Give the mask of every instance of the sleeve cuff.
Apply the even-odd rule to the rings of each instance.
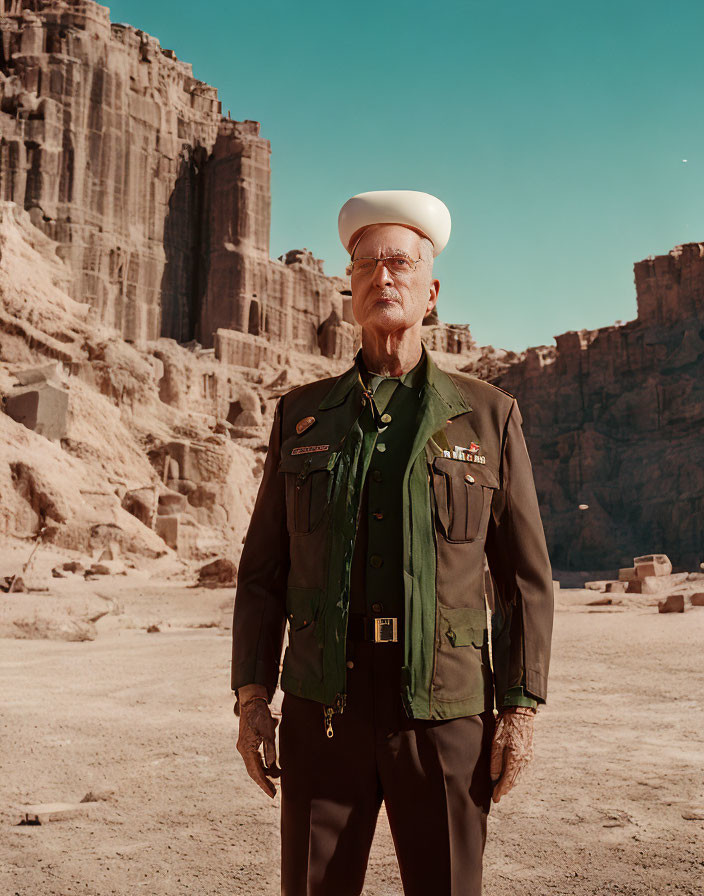
[[[532,697],[528,696],[522,686],[517,686],[507,690],[504,697],[503,706],[519,706],[537,709],[538,701]]]

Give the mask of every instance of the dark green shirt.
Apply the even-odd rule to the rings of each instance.
[[[402,480],[409,458],[424,379],[424,355],[410,371],[399,377],[386,377],[367,371],[360,350],[355,360],[365,383],[372,392],[383,429],[379,432],[366,475],[361,496],[359,523],[352,562],[350,584],[350,612],[370,616],[396,616],[402,626],[404,604],[403,575]],[[365,433],[376,429],[371,409],[368,404],[359,421]]]
[[[421,390],[425,379],[425,350],[416,366],[399,377],[387,377],[367,370],[360,348],[354,360],[366,386],[371,390],[381,424],[386,427],[379,432],[362,490],[359,521],[351,567],[350,586],[350,612],[371,617],[390,616],[399,618],[399,640],[402,632],[404,604],[403,570],[402,481],[414,435],[418,425],[417,416],[420,405]],[[537,701],[527,694],[521,685],[506,692],[503,706],[537,706]],[[359,421],[364,432],[373,432],[376,426],[371,408],[368,404]]]

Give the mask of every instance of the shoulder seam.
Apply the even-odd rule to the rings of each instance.
[[[455,376],[453,373],[448,373],[457,386],[464,385],[471,385],[471,381],[473,381],[492,388],[509,396],[510,398],[515,399],[515,395],[509,392],[505,389],[487,380],[484,380],[471,374],[464,374]]]

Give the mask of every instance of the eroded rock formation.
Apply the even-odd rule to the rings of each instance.
[[[666,553],[682,569],[700,562],[704,553],[704,276],[704,243],[678,246],[669,253],[635,264],[638,317],[624,324],[557,335],[557,348],[529,349],[525,357],[494,381],[517,396],[524,418],[553,564],[558,568],[603,568],[605,558],[623,567],[635,555],[649,551]]]
[[[215,89],[193,77],[191,67],[141,30],[109,21],[109,10],[88,0],[0,0],[0,361],[0,388],[8,413],[0,416],[0,533],[30,535],[47,522],[54,542],[90,550],[107,540],[149,554],[167,548],[199,560],[225,551],[235,564],[261,468],[275,397],[296,385],[345,369],[359,340],[347,279],[326,276],[322,262],[304,247],[270,259],[270,148],[257,122],[223,119]],[[667,552],[677,567],[698,563],[704,550],[704,445],[700,437],[704,407],[704,265],[702,244],[690,244],[635,265],[639,317],[628,324],[561,334],[554,345],[532,348],[521,354],[476,345],[467,326],[441,323],[434,313],[425,322],[423,337],[440,365],[496,381],[519,397],[555,568],[615,567],[644,552]],[[47,360],[57,361],[56,375],[27,381]]]
[[[70,264],[69,295],[96,308],[100,321],[117,329],[124,339],[142,345],[161,336],[213,348],[218,330],[233,330],[316,354],[329,353],[332,358],[350,357],[358,334],[350,312],[342,308],[348,280],[324,275],[323,263],[307,250],[292,250],[275,260],[269,257],[270,207],[270,147],[257,122],[223,119],[216,89],[193,77],[192,68],[146,33],[123,23],[110,23],[108,9],[88,0],[0,0],[0,197],[26,208],[34,224],[58,244],[57,253]],[[468,333],[456,334],[437,321],[431,341],[436,349],[457,354],[472,340]],[[246,340],[230,344],[228,357],[246,365],[251,354]]]

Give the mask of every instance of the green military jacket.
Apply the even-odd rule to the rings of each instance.
[[[408,716],[424,719],[446,719],[475,714],[503,703],[506,693],[522,686],[540,702],[546,700],[553,613],[552,575],[517,401],[509,393],[470,376],[441,372],[424,348],[427,359],[416,430],[402,484],[404,623],[404,659],[401,696]],[[283,395],[277,402],[262,479],[241,555],[233,620],[232,689],[256,682],[266,686],[270,700],[276,687],[285,625],[291,626],[281,677],[282,689],[342,711],[346,692],[346,630],[349,602],[349,574],[364,479],[376,434],[359,425],[369,396],[355,364],[342,375],[303,385]],[[489,645],[489,605],[492,637]]]

